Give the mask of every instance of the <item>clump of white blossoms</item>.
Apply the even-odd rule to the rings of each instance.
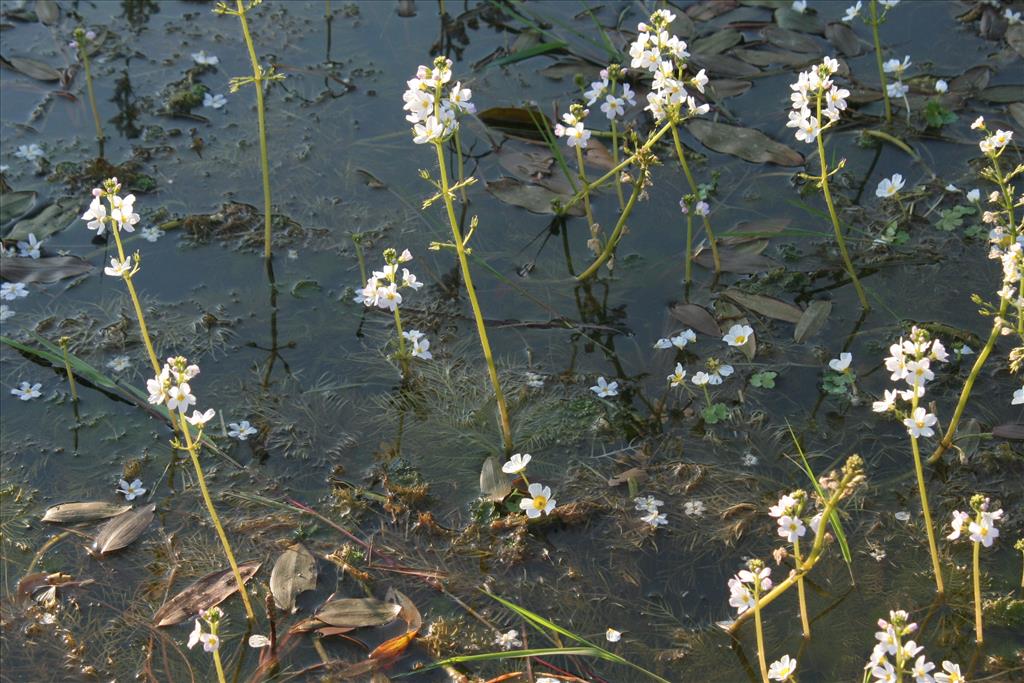
[[[440,56],[435,58],[432,67],[420,65],[414,78],[407,81],[407,89],[403,95],[403,109],[407,111],[406,120],[414,124],[412,132],[415,144],[440,143],[448,139],[459,128],[458,117],[463,114],[472,114],[477,110],[471,101],[472,91],[462,86],[461,82],[450,85],[452,74],[452,60]]]
[[[923,653],[924,648],[908,637],[917,631],[917,624],[910,622],[908,613],[902,610],[890,611],[890,620],[878,619],[879,631],[874,635],[877,642],[865,669],[876,683],[890,683],[911,679],[918,683],[931,683],[937,680],[958,680],[946,678],[933,677],[930,672],[936,668]],[[958,671],[960,667],[950,662],[944,662],[943,667],[950,671],[954,668]]]
[[[200,442],[203,425],[216,415],[214,408],[201,413],[195,408],[191,416],[187,415],[187,410],[198,402],[189,383],[201,372],[196,364],[189,364],[185,356],[169,357],[158,375],[147,381],[148,402],[155,405],[164,405],[171,411],[178,411],[184,421],[200,429],[200,436],[195,440]]]
[[[424,284],[408,269],[401,265],[414,259],[407,248],[399,255],[396,250],[390,248],[385,250],[383,255],[385,263],[381,270],[373,271],[363,288],[359,290],[353,300],[369,308],[376,307],[391,311],[394,315],[399,338],[400,354],[403,358],[407,355],[425,360],[432,359],[429,341],[423,333],[417,330],[403,331],[399,307],[403,300],[401,290],[408,289],[415,291],[420,289]]]
[[[905,416],[902,421],[912,438],[929,437],[935,433],[932,427],[936,424],[937,418],[918,405],[920,398],[924,396],[926,384],[936,376],[930,366],[932,362],[947,362],[948,354],[940,339],[931,340],[926,330],[913,326],[908,339],[901,338],[890,346],[890,354],[885,360],[886,369],[891,373],[890,379],[895,382],[904,382],[908,389],[885,390],[883,399],[873,403],[873,412],[895,412],[899,416]],[[911,403],[910,411],[899,410],[898,399]]]
[[[631,68],[649,71],[653,76],[652,91],[648,93],[646,110],[650,111],[655,121],[660,122],[667,119],[675,123],[709,112],[710,107],[707,103],[699,105],[686,89],[687,84],[702,93],[708,81],[704,68],[688,79],[686,75],[686,60],[689,56],[686,43],[666,30],[677,17],[666,9],[659,9],[650,16],[650,24],[640,22],[637,27],[638,35],[630,46]]]
[[[206,610],[201,609],[195,623],[194,629],[191,633],[187,645],[190,650],[197,644],[202,643],[204,651],[211,653],[217,653],[220,645],[220,639],[218,635],[219,625],[222,615],[221,610],[217,606]],[[208,631],[203,630],[203,623],[207,625]]]
[[[593,132],[585,128],[584,122],[590,111],[579,104],[573,103],[570,107],[570,111],[562,115],[562,123],[555,124],[554,133],[557,137],[564,137],[568,146],[574,148],[585,149]]]
[[[511,629],[506,632],[498,634],[493,642],[504,650],[510,650],[516,648],[521,647],[523,643],[519,638],[519,634],[517,630]]]
[[[714,385],[719,385],[723,383],[724,378],[732,375],[734,371],[733,366],[722,362],[715,358],[709,358],[706,362],[706,371],[699,371],[695,373],[691,379],[692,383],[697,386]]]
[[[87,221],[87,228],[97,231],[97,235],[102,235],[108,224],[117,230],[127,232],[134,232],[135,226],[140,220],[140,216],[134,212],[134,203],[136,199],[133,194],[129,194],[124,197],[119,196],[121,186],[117,178],[113,177],[104,181],[102,188],[93,188],[92,193],[93,198],[87,211],[82,215],[81,219]],[[104,198],[109,203],[109,213],[103,202]]]
[[[849,91],[834,84],[832,77],[839,68],[838,60],[826,56],[822,63],[799,74],[797,82],[791,85],[791,110],[787,127],[796,128],[795,135],[796,139],[809,144],[816,141],[821,132],[836,123],[847,106],[846,98],[850,95]],[[828,122],[823,125],[822,114],[827,118]]]
[[[676,348],[682,350],[689,344],[696,342],[696,333],[691,329],[686,329],[670,337],[658,339],[654,346],[657,349],[663,349]]]
[[[905,71],[909,68],[912,63],[908,54],[902,61],[897,58],[887,60],[883,65],[883,71],[886,73],[894,74],[894,81],[887,84],[887,93],[890,98],[902,97],[906,101],[906,96],[909,91],[909,87],[904,84],[902,80]],[[909,103],[907,107],[909,112]]]
[[[990,547],[999,535],[999,530],[994,524],[1003,518],[1003,509],[998,509],[990,512],[990,499],[977,493],[970,501],[974,516],[957,510],[953,511],[953,519],[951,523],[952,532],[946,538],[950,540],[956,540],[960,538],[965,526],[969,534],[969,540],[974,543],[979,543],[985,547]]]
[[[808,496],[806,492],[798,489],[781,497],[776,505],[769,507],[769,515],[776,519],[778,535],[791,543],[798,543],[800,538],[804,536],[809,525],[813,533],[817,534],[822,520],[821,513],[816,514],[805,523]]]
[[[771,569],[758,560],[751,560],[748,564],[748,568],[740,571],[732,578],[728,582],[730,593],[729,605],[737,609],[737,614],[741,614],[754,606],[758,597],[766,591],[770,590],[773,584],[770,578]]]
[[[634,498],[635,510],[642,512],[641,521],[654,528],[668,524],[667,518],[666,514],[659,512],[659,508],[664,505],[663,501],[658,499],[653,496],[647,495]]]
[[[767,677],[771,680],[784,682],[791,681],[796,670],[797,665],[797,661],[788,655],[785,655],[770,665]]]
[[[631,106],[636,104],[635,93],[629,84],[622,81],[628,71],[617,64],[610,64],[607,68],[600,71],[600,80],[591,82],[589,88],[584,93],[587,106],[592,106],[601,101],[600,109],[611,122],[624,115],[626,104]],[[620,86],[620,90],[616,90],[616,86]]]

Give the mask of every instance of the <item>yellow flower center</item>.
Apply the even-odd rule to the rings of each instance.
[[[538,510],[544,510],[546,507],[548,501],[547,498],[542,495],[538,495],[533,498],[532,503],[533,507]]]
[[[739,345],[743,345],[747,341],[747,337],[744,335],[737,335],[735,339],[736,343]]]

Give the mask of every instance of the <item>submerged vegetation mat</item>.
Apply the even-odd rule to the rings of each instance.
[[[1024,205],[1020,141],[1024,118],[1024,6],[1011,2],[704,0],[697,2],[260,2],[3,0],[0,4],[0,377],[0,655],[4,680],[637,682],[644,681],[1024,681],[1023,517]]]

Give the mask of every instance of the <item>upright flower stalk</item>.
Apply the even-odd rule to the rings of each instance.
[[[219,652],[220,643],[219,630],[219,624],[223,616],[221,610],[216,606],[206,610],[200,610],[193,630],[186,645],[190,650],[197,644],[202,643],[204,650],[212,654],[219,683],[226,683],[225,674]],[[207,626],[208,630],[204,631],[203,624]]]
[[[998,130],[994,133],[989,133],[983,118],[979,117],[971,126],[987,134],[979,143],[980,149],[989,161],[989,167],[982,171],[982,177],[996,185],[999,189],[990,194],[989,200],[996,208],[983,213],[982,221],[991,226],[989,234],[990,248],[988,258],[1001,261],[1003,271],[998,307],[988,310],[992,315],[992,328],[985,344],[979,352],[964,384],[951,420],[942,438],[928,460],[929,465],[937,462],[951,445],[977,378],[1000,336],[1013,333],[1015,329],[1018,335],[1024,337],[1024,288],[1024,250],[1019,240],[1024,229],[1016,220],[1014,199],[1015,187],[1009,182],[1024,170],[1024,165],[1019,165],[1008,173],[1004,173],[1000,164],[1000,158],[1012,139],[1012,131]],[[1016,310],[1017,323],[1015,327],[1007,318],[1012,304]],[[977,297],[975,303],[983,303]]]
[[[104,272],[107,276],[119,277],[124,281],[133,305],[140,330],[140,334],[156,377],[151,383],[149,399],[151,403],[166,403],[172,429],[182,434],[194,465],[204,501],[224,547],[225,553],[233,570],[250,624],[256,620],[226,535],[220,523],[207,489],[205,479],[198,458],[198,444],[202,442],[202,434],[193,443],[188,427],[189,421],[183,412],[196,401],[187,384],[187,376],[198,374],[198,366],[177,363],[177,359],[169,359],[168,363],[174,361],[176,377],[182,381],[171,387],[172,371],[168,364],[160,367],[133,279],[140,267],[140,253],[126,256],[120,232],[133,232],[141,217],[134,210],[135,195],[120,196],[121,185],[115,177],[103,182],[103,187],[94,189],[92,202],[81,218],[87,222],[87,227],[100,235],[109,227],[119,256],[112,257]],[[209,409],[203,423],[214,414]]]
[[[980,580],[980,556],[981,546],[989,548],[1000,534],[994,523],[1002,519],[1003,509],[990,511],[990,499],[980,494],[976,494],[969,500],[974,515],[954,510],[951,524],[952,532],[946,537],[950,540],[958,540],[966,525],[972,545],[973,588],[974,598],[976,641],[980,646],[983,642],[983,616]]]
[[[450,58],[436,57],[431,67],[419,66],[415,77],[407,82],[408,90],[403,94],[404,109],[408,111],[407,120],[413,124],[414,144],[432,144],[435,149],[440,179],[433,183],[439,192],[424,202],[424,209],[439,199],[443,201],[453,236],[453,243],[435,246],[454,248],[457,254],[468,297],[472,308],[480,342],[495,395],[505,450],[511,454],[513,442],[507,406],[501,386],[469,267],[466,247],[477,225],[476,217],[472,220],[469,232],[463,238],[454,210],[454,191],[474,183],[476,178],[470,177],[451,186],[444,156],[444,143],[458,134],[458,115],[475,112],[475,106],[470,100],[473,93],[458,82],[449,87],[452,75]],[[429,180],[429,172],[423,171],[420,175]]]
[[[88,97],[96,131],[97,140],[100,146],[100,155],[102,156],[103,145],[105,138],[102,128],[95,97],[91,68],[88,52],[89,43],[95,39],[95,33],[79,27],[74,32],[75,39],[72,45],[77,51],[84,70]]]
[[[908,613],[902,610],[895,610],[889,612],[890,620],[879,619],[877,623],[880,630],[875,633],[876,644],[869,660],[865,667],[865,683],[870,675],[873,679],[873,683],[900,683],[911,678],[916,683],[931,683],[938,681],[945,683],[964,683],[964,679],[959,676],[959,666],[949,661],[943,661],[943,669],[951,674],[955,669],[958,677],[953,679],[945,674],[939,674],[933,677],[930,672],[935,669],[935,664],[929,661],[923,652],[924,648],[909,637],[918,631],[918,625],[910,621]]]
[[[883,64],[882,46],[879,34],[879,26],[885,22],[888,12],[898,4],[901,0],[868,0],[868,16],[863,15],[863,0],[858,0],[855,4],[848,7],[842,21],[848,23],[859,17],[871,28],[877,67],[880,81],[880,87],[883,99],[886,124],[891,123],[892,113],[890,98],[890,90]],[[880,15],[878,11],[878,4],[884,6]]]
[[[918,440],[922,437],[934,436],[933,426],[937,423],[937,417],[918,405],[924,395],[926,383],[934,378],[931,362],[947,362],[949,356],[940,340],[930,340],[927,331],[914,326],[908,339],[901,338],[890,346],[890,356],[885,359],[886,369],[892,373],[890,379],[895,382],[904,381],[909,389],[884,390],[883,400],[873,402],[873,411],[880,413],[894,413],[906,427],[910,440],[923,516],[933,568],[937,593],[944,594],[944,586],[928,501]],[[900,407],[900,401],[911,404],[906,410]]]
[[[817,142],[821,171],[819,176],[803,176],[817,181],[823,193],[829,212],[837,242],[845,267],[855,288],[863,310],[869,310],[870,306],[848,253],[830,190],[829,176],[843,166],[842,160],[834,171],[829,171],[822,135],[824,131],[838,122],[842,111],[847,108],[846,98],[850,95],[849,91],[834,84],[831,77],[838,69],[838,60],[826,56],[821,64],[799,74],[798,81],[790,86],[793,91],[791,96],[792,106],[787,127],[796,128],[795,138],[806,143]],[[829,119],[823,126],[823,114]],[[810,108],[813,101],[815,108],[813,115]]]
[[[770,508],[769,513],[778,523],[778,535],[792,543],[794,564],[798,567],[802,561],[800,550],[800,540],[806,533],[806,526],[802,518],[807,502],[807,493],[801,489],[781,497],[776,505]],[[798,595],[803,637],[808,640],[811,635],[810,626],[807,609],[803,577],[799,577],[797,581]],[[811,525],[817,527],[816,523]]]
[[[260,4],[263,0],[249,0],[248,4],[241,0],[236,0],[236,8],[232,9],[224,2],[219,2],[213,11],[218,14],[238,16],[241,26],[253,72],[252,77],[236,77],[231,79],[229,87],[231,93],[235,93],[244,85],[251,84],[255,85],[262,178],[262,185],[264,200],[264,259],[269,260],[272,254],[272,226],[270,176],[264,98],[264,88],[266,83],[284,78],[283,74],[275,73],[273,67],[265,70],[259,63],[247,20],[247,12]]]

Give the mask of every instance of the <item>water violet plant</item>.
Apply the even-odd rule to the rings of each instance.
[[[891,123],[892,113],[890,100],[892,96],[886,76],[888,70],[883,62],[882,47],[879,35],[879,26],[884,23],[890,10],[899,4],[900,0],[867,0],[868,4],[867,14],[864,13],[863,0],[858,0],[855,4],[848,7],[842,19],[843,22],[849,23],[858,17],[871,28],[878,72],[883,100],[886,123]],[[878,4],[882,4],[882,12],[878,12]]]
[[[999,530],[994,524],[1003,518],[1003,509],[990,510],[990,499],[980,494],[976,494],[969,500],[973,514],[954,510],[951,524],[952,532],[946,537],[950,540],[956,540],[960,538],[965,526],[972,544],[973,588],[974,593],[975,631],[976,642],[980,645],[984,642],[980,578],[980,552],[982,545],[986,548],[991,547],[994,541],[999,535]]]
[[[212,607],[206,610],[200,609],[199,614],[194,623],[194,628],[188,639],[187,646],[190,650],[196,645],[201,643],[205,652],[211,653],[214,663],[219,683],[227,683],[220,655],[220,636],[218,635],[223,614],[219,607]],[[208,630],[203,629],[204,624]]]
[[[404,301],[400,290],[409,289],[416,291],[424,284],[402,264],[408,263],[413,257],[407,248],[400,255],[396,250],[388,248],[383,254],[385,263],[380,271],[373,271],[372,276],[368,278],[363,288],[359,290],[354,298],[355,303],[361,303],[368,308],[375,307],[391,311],[394,317],[398,346],[398,357],[403,369],[403,376],[408,374],[410,358],[431,359],[432,355],[429,350],[430,342],[423,333],[417,330],[404,331],[401,320],[400,305]]]

